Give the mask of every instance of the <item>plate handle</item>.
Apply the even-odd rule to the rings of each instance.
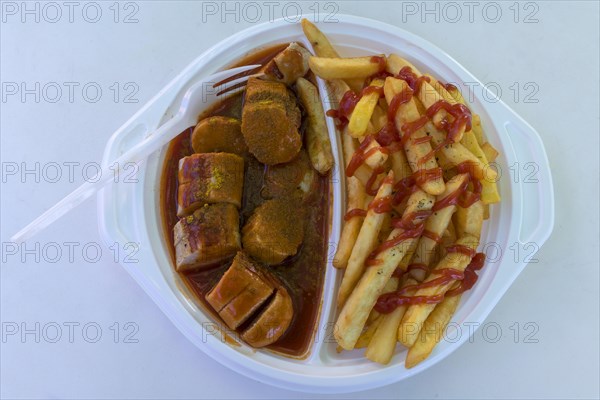
[[[541,138],[534,128],[527,123],[509,108],[503,104],[507,115],[502,127],[513,148],[516,162],[508,166],[510,171],[506,171],[519,191],[520,198],[514,199],[520,202],[520,218],[519,241],[524,244],[532,244],[540,247],[549,238],[554,226],[554,208],[555,210],[553,183],[548,158]]]

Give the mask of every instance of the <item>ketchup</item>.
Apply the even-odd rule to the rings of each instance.
[[[391,211],[392,207],[392,195],[388,195],[381,198],[375,199],[369,204],[369,209],[370,209],[377,213],[383,213]],[[384,171],[384,167],[380,167],[375,169],[371,177],[367,183],[367,192],[373,183],[371,182],[372,178],[377,176]],[[391,176],[386,176],[382,183],[383,184],[392,184],[393,180]],[[376,195],[378,191],[374,191],[376,192],[372,195]]]
[[[430,142],[431,138],[430,136],[422,136],[424,137],[417,138],[413,140],[413,144],[418,145]]]
[[[428,270],[428,266],[422,263],[412,263],[408,265],[406,272],[409,272],[413,270],[421,270],[427,272]],[[425,230],[423,234],[425,234],[426,231]]]
[[[456,166],[458,173],[469,173],[469,176],[474,189],[471,191],[465,191],[459,200],[459,205],[464,208],[468,208],[469,207],[476,202],[480,200],[481,196],[482,189],[482,185],[480,181],[476,179],[473,179],[473,165],[467,162],[464,162]]]
[[[372,201],[369,205],[369,209],[373,210],[374,212],[379,214],[388,212],[392,210],[392,197],[393,196],[389,195],[382,198],[376,199]]]
[[[434,232],[425,229],[423,233],[423,236],[426,237],[439,244],[440,243],[442,239],[441,236],[440,236]]]
[[[356,105],[361,98],[352,91],[353,90],[349,90],[344,93],[339,103],[339,108],[336,110],[328,110],[326,114],[331,117],[338,119],[337,127],[340,129],[347,125],[351,114],[356,106]]]
[[[402,179],[395,184],[394,189],[395,191],[393,203],[395,205],[401,204],[404,200],[416,191],[418,187],[422,186],[429,181],[436,180],[442,178],[443,173],[440,167],[436,168],[415,171],[412,175]]]
[[[366,260],[365,263],[366,266],[374,266],[379,265],[383,263],[383,260],[375,258],[370,258]]]
[[[381,73],[385,71],[386,69],[386,65],[387,65],[385,57],[379,56],[373,56],[370,58],[370,62],[379,64],[378,69],[378,73]]]
[[[378,146],[367,151],[367,149],[371,143],[374,139],[374,135],[367,135],[353,155],[351,160],[346,168],[346,176],[350,177],[354,175],[356,171],[362,164],[366,159],[380,149]]]
[[[448,91],[458,91],[458,89],[454,84],[450,83],[442,84],[442,86]]]
[[[431,215],[431,210],[422,210],[420,211],[414,211],[405,215],[398,219],[394,219],[390,222],[394,228],[400,228],[406,230],[412,230],[419,229],[421,224]],[[423,229],[420,230],[423,231]]]
[[[449,206],[455,205],[458,203],[458,199],[467,188],[469,182],[468,178],[461,186],[454,191],[443,198],[437,201],[432,208],[433,212],[438,211]]]
[[[476,254],[475,250],[467,246],[459,244],[455,244],[446,248],[446,252],[449,253],[459,253],[468,257],[472,259]]]
[[[357,104],[363,96],[373,93],[377,93],[379,97],[383,96],[383,87],[369,85],[362,89],[361,93],[357,95],[356,93],[351,90],[346,91],[339,102],[339,107],[337,110],[331,109],[326,112],[327,116],[337,119],[336,127],[339,129],[343,129],[348,123],[352,113]],[[383,59],[383,68],[385,71],[385,59]],[[382,59],[382,57],[374,57],[372,58]]]
[[[393,97],[389,104],[387,115],[387,122],[377,133],[367,136],[353,155],[345,171],[347,176],[353,176],[358,168],[372,155],[378,152],[388,153],[402,150],[415,132],[423,128],[440,110],[444,110],[453,118],[451,122],[444,118],[437,128],[443,129],[447,132],[446,139],[417,160],[417,171],[408,179],[400,182],[391,204],[398,205],[408,196],[416,190],[415,185],[422,187],[430,181],[441,179],[444,175],[440,167],[427,169],[422,168],[441,148],[455,142],[460,130],[471,130],[471,114],[469,109],[461,104],[451,104],[441,99],[426,109],[426,115],[402,125],[399,133],[395,123],[395,118],[400,106],[409,102],[425,81],[430,82],[429,78],[424,76],[418,77],[408,66],[401,69],[397,77],[406,81],[408,86]],[[481,183],[472,177],[470,172],[468,182],[462,185],[459,189],[434,204],[433,212],[446,207],[458,204],[465,208],[471,205],[480,199],[482,190]],[[338,118],[338,128],[346,125],[350,116],[361,97],[367,94],[376,93],[383,96],[383,88],[371,85],[364,88],[359,95],[350,90],[343,94],[338,110],[329,110],[326,115]],[[378,176],[383,170],[379,168],[373,171],[366,184],[366,192],[370,195],[375,195],[379,189],[374,186]],[[385,71],[385,59],[375,55],[370,61],[380,63],[380,71]],[[413,144],[418,145],[425,144],[430,141],[430,135],[414,139]],[[456,167],[460,173],[468,166],[462,164]],[[380,145],[367,150],[374,140]],[[474,187],[472,191],[467,190],[469,183]]]
[[[406,123],[402,125],[401,129],[403,133],[401,140],[401,144],[404,146],[408,141],[413,133],[425,126],[429,119],[425,116],[423,116],[418,119],[414,121]],[[426,136],[428,142],[429,138],[430,137]]]
[[[394,150],[391,146],[394,142],[398,142],[401,140],[397,130],[395,126],[394,122],[388,122],[375,134],[376,141],[382,146],[386,146],[390,151]]]
[[[388,107],[388,114],[387,112],[388,121],[392,122],[395,121],[395,117],[400,106],[409,102],[412,98],[414,91],[409,87],[398,93],[392,98]]]
[[[472,168],[467,161],[458,165],[456,170],[460,173],[465,173],[469,174],[468,179],[457,189],[435,203],[432,209],[434,212],[452,205],[458,205],[464,208],[467,208],[481,199],[482,184],[477,179],[473,179],[472,174],[468,171]],[[471,191],[467,190],[470,182],[473,186],[473,190]]]
[[[362,97],[372,93],[376,93],[380,96],[379,97],[383,96],[383,87],[381,86],[377,86],[369,85],[362,89],[360,97],[362,98]]]
[[[428,169],[420,169],[414,172],[415,181],[418,186],[423,187],[427,182],[440,179],[443,177],[443,170],[439,167]]]
[[[453,268],[445,268],[431,271],[431,275],[436,277],[430,280],[417,284],[405,286],[394,292],[387,293],[379,296],[375,306],[375,310],[381,313],[390,313],[397,307],[406,304],[436,304],[442,301],[445,297],[449,297],[459,295],[472,288],[478,279],[477,271],[481,270],[485,262],[485,254],[481,253],[476,253],[468,247],[460,245],[456,245],[448,247],[447,251],[463,252],[473,258],[463,272]],[[412,296],[406,295],[406,292],[411,291],[415,292],[420,289],[445,285],[453,281],[461,281],[458,287],[447,291],[445,294],[426,296]],[[427,267],[423,264],[410,264],[407,269],[408,272],[412,269],[421,269],[427,271]],[[401,277],[403,274],[396,269],[393,276]]]
[[[485,263],[485,258],[486,258],[484,253],[477,253],[466,268],[464,272],[464,277],[459,286],[456,288],[450,290],[446,293],[446,297],[449,297],[459,295],[472,288],[476,282],[478,278],[476,271],[481,270]]]
[[[452,105],[444,100],[439,100],[427,109],[426,114],[428,118],[432,119],[440,110],[444,110],[453,117],[452,123],[451,123],[444,119],[439,127],[447,132],[447,142],[452,143],[456,142],[457,137],[461,129],[465,131],[471,130],[471,113],[469,109],[462,104],[456,104]]]
[[[396,205],[400,204],[407,198],[417,190],[416,181],[414,174],[409,176],[398,181],[394,186],[394,190],[396,191],[394,195],[393,203]]]
[[[455,280],[462,280],[464,277],[464,273],[458,270],[450,268],[436,270],[432,271],[431,275],[441,275],[438,277],[418,284],[408,285],[394,292],[387,293],[380,296],[377,301],[375,306],[375,310],[381,313],[390,313],[397,307],[404,304],[436,304],[440,302],[444,299],[444,294],[425,296],[408,296],[404,294],[409,291],[416,291],[420,289],[445,285]]]
[[[395,293],[387,293],[379,297],[374,307],[375,310],[383,314],[388,314],[398,307],[406,304],[410,305],[415,304],[436,304],[440,302],[444,299],[444,295],[422,296],[403,296],[395,295]]]
[[[411,89],[417,94],[419,93],[421,87],[423,82],[425,81],[429,83],[431,78],[424,76],[417,77],[415,73],[413,72],[411,67],[406,66],[401,69],[397,75],[397,78],[405,80]]]
[[[405,272],[401,267],[397,267],[392,274],[392,277],[401,278],[404,276]],[[408,268],[406,272],[410,271],[409,270]],[[409,266],[410,268],[410,265]]]
[[[377,194],[378,188],[374,188],[373,186],[379,174],[383,173],[385,170],[382,165],[372,171],[372,173],[365,185],[365,192],[370,195],[374,196]],[[374,148],[371,151],[367,152],[367,154],[374,150],[378,150]],[[368,158],[368,155],[363,158]]]
[[[347,221],[355,217],[366,217],[367,213],[367,211],[362,209],[354,208],[356,209],[349,210],[344,216],[344,220]]]

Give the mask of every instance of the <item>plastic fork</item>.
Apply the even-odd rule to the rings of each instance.
[[[132,162],[138,163],[144,160],[154,152],[168,143],[184,130],[195,124],[198,113],[216,103],[221,95],[240,90],[251,75],[248,74],[254,70],[258,69],[261,65],[250,65],[223,71],[202,79],[190,87],[184,95],[177,113],[169,120],[150,134],[142,141],[119,157],[109,166],[104,166],[96,177],[84,183],[29,224],[12,236],[11,241],[20,243],[34,236],[89,198],[111,181],[116,181],[123,168]]]

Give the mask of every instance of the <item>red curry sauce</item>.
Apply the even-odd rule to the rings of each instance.
[[[267,268],[280,278],[288,289],[294,305],[294,317],[285,335],[267,348],[292,357],[301,358],[307,356],[313,338],[320,309],[327,256],[330,219],[330,197],[329,176],[319,176],[318,183],[315,191],[305,203],[306,225],[304,240],[297,254],[287,260],[281,265]],[[161,183],[161,210],[164,233],[167,238],[174,266],[175,260],[173,237],[173,228],[178,220],[176,213],[177,209],[178,165],[179,159],[193,153],[190,141],[193,126],[183,132],[170,143],[163,168]],[[265,201],[260,194],[263,184],[263,179],[267,168],[250,155],[245,162],[244,188],[240,218],[240,229],[256,207]],[[220,321],[219,317],[205,300],[205,296],[220,279],[231,263],[231,259],[209,269],[180,274],[181,278],[216,320]],[[228,97],[211,109],[201,115],[201,118],[212,116],[227,116],[241,119],[243,100],[243,92]],[[246,58],[235,66],[266,63],[288,45],[282,44],[264,50]]]

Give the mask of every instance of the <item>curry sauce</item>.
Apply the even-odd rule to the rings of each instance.
[[[330,198],[329,176],[318,175],[318,181],[313,191],[304,202],[305,233],[303,242],[296,255],[285,260],[282,264],[265,268],[277,276],[287,288],[293,303],[294,317],[285,335],[266,348],[289,356],[301,358],[307,356],[315,330],[321,304],[322,290],[327,260]],[[183,132],[169,144],[163,168],[161,182],[161,210],[165,237],[167,238],[172,260],[175,266],[175,256],[173,238],[173,228],[178,221],[177,212],[178,164],[180,159],[193,153],[191,145],[192,127]],[[264,187],[264,179],[269,167],[257,161],[253,156],[249,155],[245,161],[243,196],[240,211],[240,228],[244,225],[256,207],[267,201],[261,194]],[[182,279],[216,320],[221,322],[219,317],[205,299],[205,295],[216,285],[230,265],[231,259],[208,269],[179,273]],[[225,116],[241,119],[244,93],[241,92],[228,97],[201,115],[200,119],[212,116]],[[246,58],[235,65],[264,64],[288,45],[282,44],[264,50]],[[290,208],[290,213],[303,211]]]

